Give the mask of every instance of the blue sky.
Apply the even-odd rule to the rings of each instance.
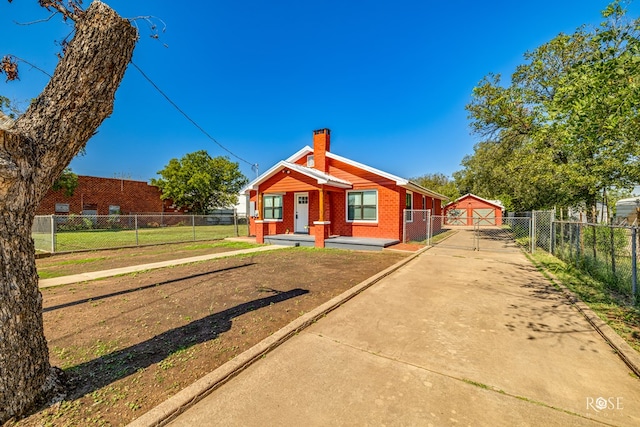
[[[461,168],[460,162],[479,139],[470,134],[465,106],[469,102],[473,87],[489,72],[510,75],[523,60],[523,55],[562,32],[571,32],[582,24],[598,25],[608,1],[584,0],[486,0],[430,1],[293,0],[200,1],[190,2],[105,0],[123,17],[155,16],[158,27],[167,26],[159,41],[151,38],[146,20],[136,20],[141,36],[132,60],[186,113],[225,147],[263,171],[312,142],[312,130],[327,127],[332,130],[332,152],[406,178],[437,172],[449,175]],[[228,155],[172,107],[131,65],[116,95],[115,110],[87,145],[86,155],[72,160],[73,171],[82,175],[150,180],[172,159],[203,148],[213,156]],[[24,59],[52,74],[57,62],[58,42],[72,31],[58,16],[46,22],[27,26],[15,24],[43,19],[50,15],[33,0],[0,1],[0,55],[11,54]],[[21,81],[0,84],[0,94],[23,104],[43,90],[49,77],[26,64],[20,63]],[[256,177],[250,165],[233,157],[248,178]],[[630,17],[639,16],[640,2],[629,5]]]

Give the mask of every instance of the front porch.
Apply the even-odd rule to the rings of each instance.
[[[380,250],[398,243],[401,241],[394,239],[357,237],[347,236],[329,236],[324,241],[324,247],[328,248],[356,250]],[[315,247],[315,236],[306,234],[277,234],[273,235],[264,235],[264,243],[271,244],[275,244],[289,246],[294,246]]]

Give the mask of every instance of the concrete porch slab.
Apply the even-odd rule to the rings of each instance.
[[[335,237],[331,237],[325,240],[325,247],[330,248],[360,250],[381,250],[386,247],[399,243],[400,241],[396,239],[370,238],[345,236],[337,236]]]
[[[399,243],[400,241],[396,239],[370,238],[345,236],[333,236],[325,239],[325,247],[329,248],[353,250],[381,250],[389,246]],[[279,234],[264,236],[264,242],[268,244],[273,244],[289,246],[296,246],[315,247],[315,240],[314,236],[306,234]]]

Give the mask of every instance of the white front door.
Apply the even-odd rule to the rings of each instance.
[[[309,200],[308,193],[294,193],[295,203],[295,222],[294,233],[308,233],[309,203],[308,205]]]

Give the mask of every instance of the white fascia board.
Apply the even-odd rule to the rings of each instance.
[[[449,198],[448,197],[431,190],[428,189],[417,184],[413,182],[409,181],[409,183],[403,187],[419,193],[422,194],[428,195],[432,197],[437,198],[441,200],[449,200]]]
[[[250,190],[257,190],[260,183],[269,178],[276,172],[281,168],[285,166],[285,161],[280,161],[278,163],[251,182],[241,192],[245,194],[248,194]]]
[[[327,151],[326,155],[328,158],[336,160],[350,165],[361,169],[396,182],[396,184],[401,186],[406,185],[410,182],[405,179],[383,171],[377,169],[366,165],[341,156],[335,154]]]
[[[307,145],[289,157],[289,158],[285,159],[285,161],[290,163],[294,163],[301,158],[309,154],[309,153],[313,153],[313,148]]]
[[[342,188],[352,188],[352,184],[345,180],[335,177],[315,169],[309,168],[298,164],[285,162],[285,166],[311,178],[316,180],[318,184],[327,184],[335,187]]]
[[[435,192],[420,186],[408,180],[386,172],[343,157],[327,151],[327,157],[350,165],[393,181],[399,186],[418,192],[422,194],[427,194],[433,197],[448,201],[448,197]]]
[[[504,206],[493,201],[488,200],[478,196],[471,193],[468,193],[451,202],[446,205],[444,207],[454,204],[463,199],[469,196],[477,199],[492,205],[499,208],[504,209]]]
[[[340,188],[352,188],[352,184],[347,181],[336,178],[322,172],[293,163],[286,161],[281,161],[247,185],[240,193],[247,194],[252,190],[257,191],[260,184],[274,175],[281,169],[286,168],[297,171],[297,172],[316,180],[318,184],[325,184]]]

